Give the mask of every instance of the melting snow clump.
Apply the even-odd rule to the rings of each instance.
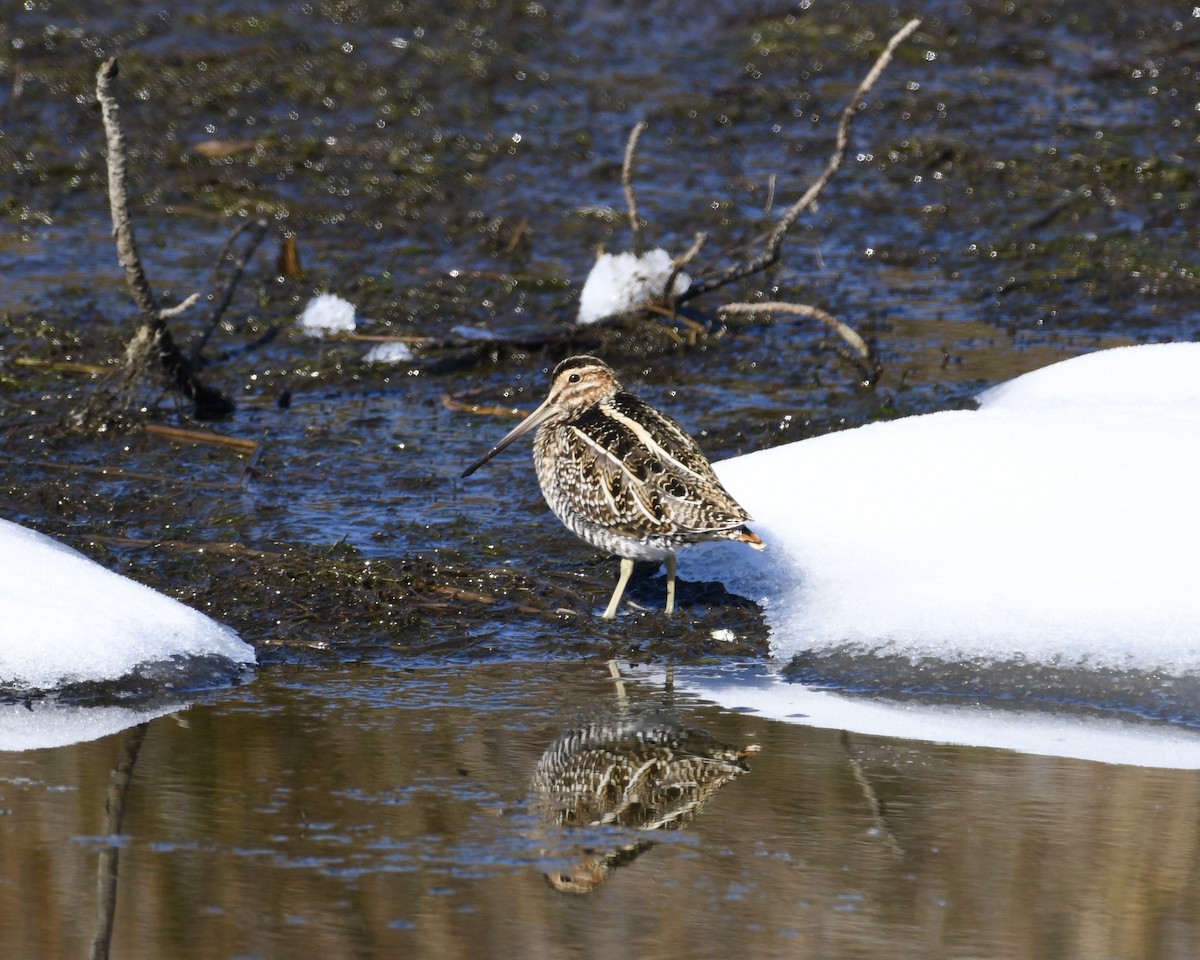
[[[372,347],[364,356],[364,362],[385,365],[392,365],[412,361],[414,357],[412,350],[406,343],[396,341],[380,343]]]
[[[301,330],[309,336],[316,337],[333,334],[354,332],[356,325],[354,305],[334,294],[325,293],[312,298],[308,303],[298,319]]]
[[[667,251],[658,248],[637,256],[631,253],[603,254],[597,259],[582,289],[577,324],[590,324],[610,316],[628,311],[661,297],[673,268],[672,258]],[[681,271],[672,285],[672,293],[677,296],[687,290],[690,285],[690,277]]]

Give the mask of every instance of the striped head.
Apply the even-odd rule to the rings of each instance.
[[[468,476],[514,441],[545,423],[560,424],[569,422],[605,399],[616,395],[622,388],[613,370],[601,360],[591,356],[581,355],[565,359],[554,370],[549,394],[543,403],[487,452],[464,471],[463,478]]]
[[[564,359],[554,370],[549,394],[543,406],[549,408],[539,422],[568,422],[606,398],[616,395],[623,389],[613,370],[600,359],[585,354]]]

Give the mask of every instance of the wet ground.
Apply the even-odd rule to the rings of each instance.
[[[649,318],[582,334],[569,326],[594,250],[629,247],[619,167],[630,128],[644,118],[634,178],[648,241],[681,253],[700,229],[710,236],[690,272],[723,265],[809,184],[826,161],[844,100],[908,13],[875,3],[193,4],[186,11],[87,3],[31,3],[0,22],[0,270],[1,511],[229,623],[258,648],[265,668],[252,683],[150,724],[133,768],[119,875],[114,956],[287,956],[319,940],[335,956],[399,950],[465,956],[483,940],[538,956],[910,955],[947,956],[1192,956],[1196,951],[1194,776],[881,740],[867,743],[688,705],[681,718],[733,747],[764,746],[691,822],[578,898],[550,890],[541,875],[572,861],[576,839],[538,825],[528,789],[539,755],[590,704],[618,711],[603,657],[680,661],[765,655],[769,638],[756,607],[682,573],[680,618],[661,616],[662,574],[643,570],[630,594],[647,611],[598,622],[617,565],[566,535],[543,506],[526,452],[510,451],[464,483],[457,474],[514,422],[493,412],[536,405],[554,361],[581,348],[605,355],[631,387],[681,420],[714,459],[895,416],[966,405],[985,386],[1065,357],[1114,344],[1198,337],[1196,106],[1200,101],[1200,20],[1189,11],[1122,4],[931,4],[856,119],[845,166],[789,237],[780,267],[687,304],[685,321]],[[238,400],[233,418],[200,425],[150,381],[137,397],[155,423],[215,430],[259,447],[182,443],[142,430],[66,435],[55,430],[121,353],[134,313],[111,247],[94,69],[119,54],[135,225],[150,280],[165,303],[210,290],[222,243],[247,217],[271,224],[204,355],[203,377]],[[2,758],[0,913],[18,956],[86,951],[108,777],[126,733],[92,743]],[[867,389],[814,325],[722,317],[722,303],[758,299],[814,303],[853,325],[876,346],[885,374]],[[308,298],[329,290],[358,304],[363,335],[426,338],[415,362],[387,368],[362,361],[371,343],[309,341],[289,329]],[[209,300],[172,322],[185,345],[211,312]],[[808,681],[860,683],[827,671],[818,655],[803,667]],[[300,270],[279,256],[291,238]]]

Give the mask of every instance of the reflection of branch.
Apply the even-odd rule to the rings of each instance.
[[[843,747],[847,753],[852,775],[862,791],[869,808],[877,830],[884,839],[891,853],[899,858],[905,854],[899,842],[884,820],[882,806],[872,785],[863,770],[861,762],[851,755],[851,742],[848,734],[843,731],[840,738]]]
[[[94,399],[77,418],[85,422],[106,418],[112,407],[120,403],[148,362],[156,359],[173,388],[194,403],[196,416],[212,418],[226,416],[234,411],[234,403],[219,391],[202,383],[196,376],[192,364],[178,348],[165,322],[184,306],[160,309],[145,274],[137,248],[130,216],[126,187],[126,139],[120,117],[120,106],[114,93],[114,82],[118,74],[117,58],[111,58],[102,64],[97,74],[96,96],[101,106],[107,147],[108,189],[117,255],[140,316],[139,328],[127,346],[124,363],[116,389],[107,396]]]
[[[815,306],[782,302],[763,302],[759,303],[734,303],[723,306],[720,311],[730,313],[754,313],[759,312],[786,313],[796,316],[817,319],[842,338],[849,345],[850,350],[838,349],[839,355],[855,365],[869,383],[877,382],[882,372],[882,365],[870,347],[852,327],[823,310]]]
[[[105,834],[108,841],[100,853],[97,875],[97,899],[93,939],[89,955],[90,960],[108,960],[115,912],[119,861],[119,841],[126,799],[134,767],[148,724],[142,723],[130,729],[122,739],[117,761],[111,775],[105,805]]]
[[[781,247],[788,232],[800,215],[812,206],[821,190],[839,169],[847,148],[851,123],[857,114],[865,97],[890,62],[897,46],[918,28],[920,21],[915,19],[905,24],[890,40],[843,110],[836,137],[835,148],[821,174],[800,199],[787,209],[770,232],[762,238],[763,247],[757,254],[710,276],[699,280],[679,297],[681,302],[766,269],[779,261]]]
[[[622,181],[630,223],[632,250],[636,256],[640,256],[643,248],[639,218],[637,210],[632,181],[632,166],[638,140],[641,134],[648,127],[646,121],[641,120],[633,128],[628,139],[622,167]]]

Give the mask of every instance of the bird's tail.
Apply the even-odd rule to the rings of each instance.
[[[765,544],[762,539],[747,528],[743,527],[737,534],[735,538],[738,542],[743,542],[758,550],[764,549]]]

